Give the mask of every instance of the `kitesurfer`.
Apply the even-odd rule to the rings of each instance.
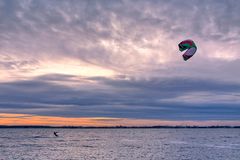
[[[58,134],[57,133],[59,132],[54,132],[54,134],[57,138],[58,136]]]

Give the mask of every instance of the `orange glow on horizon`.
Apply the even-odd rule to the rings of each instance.
[[[177,121],[149,119],[140,119],[120,118],[98,117],[81,117],[77,118],[61,117],[47,116],[43,116],[24,114],[16,114],[0,113],[0,125],[30,125],[57,126],[95,126],[97,127],[104,126],[108,127],[113,126],[154,126],[158,125],[179,126],[203,126],[224,125],[229,125],[231,126],[236,125],[240,125],[240,121]]]

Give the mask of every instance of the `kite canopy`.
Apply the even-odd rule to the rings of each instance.
[[[185,50],[187,51],[182,55],[184,60],[186,61],[194,55],[197,49],[196,45],[195,45],[194,41],[190,40],[185,40],[183,41],[178,44],[179,48],[179,49],[181,52]]]

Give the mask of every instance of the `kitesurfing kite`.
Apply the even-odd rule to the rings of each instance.
[[[185,40],[183,41],[178,44],[179,48],[179,49],[181,52],[185,50],[187,51],[182,55],[184,60],[186,61],[194,55],[197,49],[196,45],[195,44],[192,40]]]

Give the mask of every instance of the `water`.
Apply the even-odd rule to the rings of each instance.
[[[137,160],[240,160],[240,129],[0,129],[0,160],[11,160],[15,159],[20,160],[56,160]],[[53,134],[54,131],[58,131],[59,137],[55,137]]]

